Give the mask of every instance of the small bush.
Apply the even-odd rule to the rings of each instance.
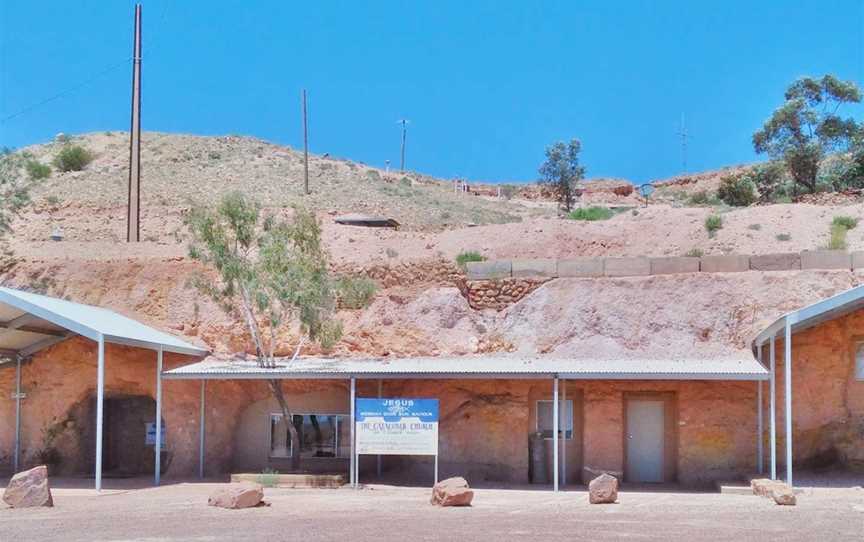
[[[461,268],[464,269],[467,263],[472,262],[481,262],[486,260],[486,258],[478,252],[474,251],[464,251],[457,255],[455,260],[457,265]]]
[[[710,237],[714,237],[718,230],[722,229],[723,225],[723,218],[719,215],[712,215],[707,217],[704,224],[707,231]]]
[[[696,192],[689,196],[689,203],[692,205],[698,205],[696,206],[705,205],[709,205],[711,200],[710,196],[706,190],[701,190]]]
[[[399,256],[399,252],[392,248],[388,247],[385,252],[388,258],[395,258]]]
[[[830,250],[844,250],[847,248],[846,237],[848,230],[847,228],[841,225],[833,224],[830,229],[830,239],[827,247],[826,248]]]
[[[757,199],[754,183],[745,175],[738,176],[730,175],[722,178],[718,191],[718,197],[725,203],[731,206],[748,206],[754,203]]]
[[[358,278],[343,277],[337,281],[337,289],[340,301],[342,306],[349,309],[359,309],[367,307],[372,301],[377,290],[377,284],[372,280],[364,277]]]
[[[702,249],[698,248],[693,248],[685,253],[684,256],[689,257],[701,257],[704,255],[704,251]]]
[[[221,159],[221,155],[219,152],[215,151],[211,151],[209,152],[208,153],[208,158],[211,160],[217,160]]]
[[[83,147],[78,145],[65,145],[54,159],[54,164],[59,170],[64,172],[75,171],[82,171],[93,159],[92,153]]]
[[[593,207],[579,208],[570,212],[567,216],[567,218],[572,220],[593,221],[607,220],[613,216],[614,216],[614,212],[606,207],[592,206]]]
[[[780,233],[775,236],[775,240],[782,242],[786,242],[791,240],[791,235],[787,233]]]
[[[258,476],[258,482],[261,486],[270,488],[274,488],[278,486],[279,478],[279,471],[269,468],[265,468]]]
[[[46,197],[46,201],[49,205],[54,206],[55,206],[59,205],[61,201],[59,197],[55,195],[50,195]]]
[[[755,231],[760,231],[762,227],[761,224],[750,224],[748,227],[748,229]]]
[[[840,215],[842,216],[835,216],[832,222],[832,226],[842,227],[848,230],[854,229],[858,223],[858,219],[853,217]]]
[[[28,175],[31,180],[41,180],[49,177],[51,173],[51,169],[50,166],[41,163],[35,160],[28,160],[26,164],[26,168]]]

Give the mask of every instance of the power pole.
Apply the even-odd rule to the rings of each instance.
[[[679,130],[677,134],[680,138],[681,142],[682,162],[682,168],[684,173],[688,172],[687,171],[687,139],[689,135],[686,129],[684,115],[682,112],[681,117],[681,122]]]
[[[396,122],[402,125],[401,150],[401,163],[400,168],[401,172],[405,171],[406,162],[405,159],[406,147],[407,127],[408,119],[402,119]]]
[[[127,220],[127,242],[140,242],[140,185],[141,163],[141,77],[142,43],[141,31],[142,19],[142,6],[139,2],[135,7],[133,53],[132,97],[131,114],[129,173]]]
[[[304,151],[304,190],[306,195],[310,194],[309,183],[308,147],[308,135],[306,90],[302,89],[302,103],[303,125]]]

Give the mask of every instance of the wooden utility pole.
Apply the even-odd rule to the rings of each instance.
[[[303,126],[304,152],[304,190],[306,195],[310,194],[309,183],[308,145],[307,109],[306,90],[302,89],[302,104]]]
[[[141,28],[142,8],[141,4],[136,4],[135,9],[133,53],[132,99],[131,112],[130,148],[128,198],[127,221],[127,242],[138,242],[140,238],[140,184],[141,162],[140,158],[141,142],[141,73],[142,45]]]
[[[405,171],[406,162],[405,160],[406,146],[407,126],[408,120],[402,119],[397,123],[401,123],[402,127],[401,148],[401,163],[400,167],[401,173]]]

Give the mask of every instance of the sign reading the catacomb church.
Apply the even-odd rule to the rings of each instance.
[[[358,454],[393,455],[438,455],[438,433],[439,405],[437,399],[416,399],[394,398],[392,399],[357,399],[355,420],[356,424],[356,445]]]

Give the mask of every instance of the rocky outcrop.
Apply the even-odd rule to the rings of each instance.
[[[237,509],[255,507],[262,503],[263,495],[263,488],[260,484],[246,483],[239,483],[222,487],[214,491],[208,499],[208,505],[218,507],[230,509]]]
[[[613,504],[617,501],[618,493],[618,479],[610,474],[604,473],[592,480],[589,484],[589,502],[592,504]]]
[[[470,506],[473,500],[474,492],[470,489],[466,480],[461,477],[452,477],[436,483],[433,488],[431,504],[442,506]]]
[[[37,507],[53,507],[53,500],[49,485],[47,467],[43,465],[26,471],[20,472],[13,476],[3,495],[3,502],[14,508]]]

